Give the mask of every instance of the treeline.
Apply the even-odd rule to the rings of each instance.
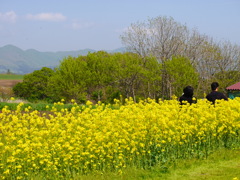
[[[162,97],[171,97],[175,91],[174,88],[174,80],[168,73],[165,64],[174,56],[179,56],[188,57],[199,76],[198,84],[195,87],[197,96],[201,96],[203,92],[209,91],[209,84],[214,80],[219,81],[222,88],[224,88],[237,82],[240,80],[239,71],[240,73],[240,46],[232,43],[226,40],[216,40],[209,36],[200,33],[195,29],[189,29],[188,27],[177,22],[171,17],[160,16],[155,18],[149,18],[147,21],[134,23],[123,33],[121,37],[122,41],[129,51],[139,54],[143,57],[150,56],[155,56],[162,66],[161,74],[162,84],[161,91]]]
[[[127,97],[133,97],[134,99],[150,97],[155,98],[159,96],[160,76],[156,75],[161,71],[161,66],[154,57],[143,58],[137,54],[126,52],[128,53],[118,53],[110,54],[103,51],[92,53],[90,53],[86,56],[72,57],[68,57],[62,60],[57,68],[53,70],[49,68],[45,67],[40,70],[37,70],[32,73],[25,75],[22,82],[13,87],[14,94],[19,97],[24,98],[30,101],[43,100],[54,102],[64,99],[67,101],[75,100],[78,102],[84,102],[88,100],[107,102],[113,102],[114,98]],[[187,59],[183,58],[182,59],[187,62]]]
[[[69,102],[73,99],[79,103],[83,103],[87,100],[98,101],[109,103],[112,103],[114,99],[127,98],[131,97],[136,101],[150,97],[151,98],[157,99],[162,97],[162,86],[166,86],[162,82],[162,75],[163,65],[154,57],[143,57],[134,53],[118,53],[110,54],[103,51],[92,53],[90,53],[86,56],[72,57],[68,57],[62,60],[59,66],[55,70],[45,67],[32,73],[25,75],[22,83],[19,83],[13,87],[14,94],[19,97],[32,101],[44,100],[50,102],[56,102],[63,99],[67,102]],[[190,84],[194,87],[197,87],[200,76],[196,69],[193,66],[188,58],[178,56],[180,57],[173,57],[164,64],[166,72],[171,80],[172,90],[171,94],[178,96],[182,94],[183,87]],[[203,98],[203,90],[202,92],[198,92]],[[169,99],[168,97],[164,97],[164,99]]]
[[[136,102],[139,98],[144,99],[149,97],[157,99],[161,97],[161,73],[162,65],[153,57],[146,57],[144,58],[137,54],[133,53],[118,53],[110,54],[103,51],[92,53],[90,53],[86,56],[72,57],[68,57],[62,60],[59,66],[55,70],[45,67],[32,73],[25,75],[22,82],[13,87],[14,94],[19,97],[24,98],[30,101],[44,100],[52,102],[56,102],[64,99],[68,102],[73,99],[79,102],[84,102],[87,100],[100,101],[110,103],[115,99],[126,98],[132,97]],[[173,86],[175,87],[173,94],[180,95],[182,92],[182,87],[189,83],[196,86],[198,82],[198,75],[188,59],[183,57],[174,57],[166,63],[168,74],[175,80]]]
[[[73,99],[79,102],[84,102],[88,100],[107,102],[112,102],[115,98],[120,99],[131,97],[135,100],[148,98],[159,99],[169,99],[174,95],[178,97],[182,94],[182,90],[185,86],[190,85],[194,87],[194,92],[196,97],[201,98],[210,91],[210,84],[214,81],[218,81],[223,92],[227,86],[232,85],[240,80],[240,46],[226,41],[216,41],[212,38],[208,36],[200,34],[196,29],[192,30],[168,17],[157,17],[144,22],[139,22],[131,25],[123,34],[121,38],[129,52],[112,54],[102,51],[91,53],[85,56],[73,57],[68,57],[62,60],[59,66],[53,70],[45,67],[30,74],[24,76],[23,82],[18,84],[13,88],[15,95],[32,101],[39,100],[46,100],[51,102],[55,102],[64,99],[67,101]]]

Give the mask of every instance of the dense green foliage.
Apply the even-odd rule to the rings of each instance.
[[[53,75],[54,71],[52,69],[45,67],[44,66],[41,70],[37,70],[30,74],[25,75],[23,79],[23,82],[21,83],[16,84],[13,88],[14,94],[19,97],[22,97],[30,101],[35,101],[41,99],[48,99],[48,95],[46,93],[48,86],[47,88],[49,78]]]
[[[68,103],[73,99],[78,103],[85,103],[87,99],[96,103],[99,101],[106,103],[113,103],[114,99],[123,99],[131,97],[136,101],[140,99],[152,98],[155,99],[161,98],[168,99],[174,95],[178,97],[182,94],[182,91],[185,86],[190,85],[194,87],[196,96],[202,98],[206,89],[211,89],[207,83],[203,88],[199,88],[199,81],[202,77],[192,63],[187,57],[175,56],[163,62],[159,62],[155,57],[143,57],[135,53],[125,52],[127,53],[116,53],[112,54],[102,51],[91,53],[85,56],[73,57],[70,56],[63,59],[58,67],[53,70],[45,67],[32,73],[25,75],[22,83],[19,83],[13,87],[15,95],[33,102],[38,100],[42,100],[50,102],[57,102],[63,99]],[[235,80],[239,76],[239,72],[227,72],[219,73],[205,82],[210,82],[216,80],[221,84],[226,85]],[[165,80],[161,81],[164,76]],[[166,94],[165,90],[169,91]],[[170,94],[167,96],[163,95]]]
[[[186,58],[182,57],[174,57],[170,60],[165,62],[166,70],[170,80],[170,88],[172,93],[173,91],[173,94],[179,97],[183,92],[183,87],[184,87],[188,84],[192,85],[193,87],[197,87],[198,81],[198,74],[194,68],[191,64],[190,60]],[[171,92],[170,95],[172,95]]]
[[[59,66],[54,71],[46,67],[24,76],[23,82],[16,85],[13,89],[16,96],[32,101],[39,100],[45,100],[49,102],[56,102],[65,99],[67,103],[74,99],[79,103],[83,103],[87,100],[107,102],[112,102],[116,98],[120,99],[120,97],[126,98],[133,97],[136,101],[140,98],[145,98],[150,97],[155,98],[158,96],[161,68],[161,64],[158,63],[156,59],[152,57],[144,58],[136,54],[130,53],[118,53],[110,54],[104,51],[100,51],[95,53],[90,53],[86,56],[80,56],[76,58],[70,56],[62,60]]]

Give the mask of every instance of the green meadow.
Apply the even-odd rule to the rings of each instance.
[[[0,74],[0,80],[23,80],[24,75],[14,74]]]

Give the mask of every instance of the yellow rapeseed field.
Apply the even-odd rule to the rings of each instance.
[[[138,103],[134,103],[131,99],[127,99],[124,106],[118,101],[112,106],[99,103],[94,109],[89,101],[87,105],[83,110],[77,103],[70,111],[63,108],[59,111],[55,108],[49,110],[50,113],[43,114],[37,111],[31,111],[30,107],[22,111],[22,103],[19,104],[16,111],[10,111],[6,106],[0,114],[0,179],[24,179],[36,176],[40,174],[49,179],[54,177],[58,179],[70,178],[87,173],[113,171],[121,174],[122,170],[127,167],[145,168],[159,164],[163,164],[181,158],[198,158],[207,157],[209,153],[219,148],[235,148],[239,147],[240,143],[239,135],[240,131],[240,97],[233,100],[225,101],[220,101],[214,106],[205,100],[198,100],[198,104],[180,106],[178,100],[171,100],[161,101],[157,103],[153,100],[149,99],[142,101]]]

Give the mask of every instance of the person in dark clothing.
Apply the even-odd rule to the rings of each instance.
[[[197,101],[195,97],[193,97],[194,88],[192,86],[188,86],[183,89],[183,94],[179,99],[181,105],[183,105],[187,103],[192,104],[192,103],[196,103]]]
[[[215,104],[215,101],[218,100],[225,99],[223,100],[228,100],[228,99],[223,93],[219,92],[218,93],[218,89],[219,85],[218,82],[213,82],[211,85],[211,90],[213,91],[206,96],[207,100],[212,102],[212,104]]]

